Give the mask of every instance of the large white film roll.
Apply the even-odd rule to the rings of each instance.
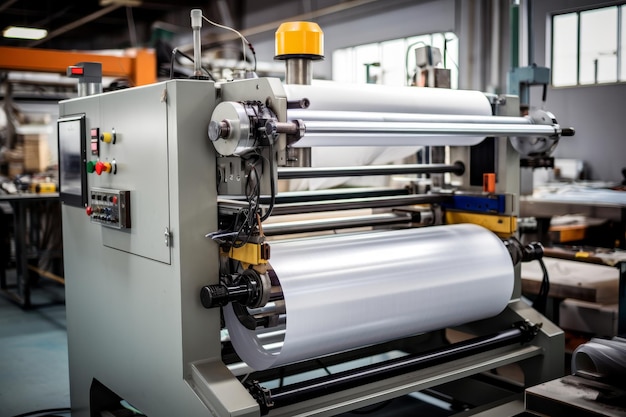
[[[234,348],[243,360],[256,371],[460,324],[496,315],[504,309],[510,299],[514,283],[513,267],[510,255],[499,238],[480,226],[465,224],[312,238],[272,242],[271,266],[280,280],[286,305],[287,318],[283,344],[264,345],[262,330],[251,331],[240,324],[230,304],[224,311],[226,323]]]
[[[402,113],[448,115],[477,115],[488,116],[492,115],[491,106],[488,99],[482,92],[469,90],[456,90],[436,88],[392,86],[370,84],[350,84],[316,80],[310,85],[284,85],[285,92],[288,100],[293,101],[305,98],[309,99],[310,103],[308,110],[326,110],[372,112]]]
[[[483,93],[476,91],[377,85],[373,84],[348,84],[323,81],[314,81],[313,85],[284,85],[287,100],[294,101],[306,98],[311,102],[307,110],[298,111],[298,115],[302,117],[306,126],[307,122],[306,111],[339,111],[370,112],[377,115],[381,112],[390,113],[478,116],[492,116],[492,110],[488,99]],[[437,135],[427,136],[420,134],[396,134],[390,129],[387,133],[370,135],[364,134],[305,133],[304,137],[290,146],[297,147],[344,146],[398,146],[443,145],[467,146],[479,143],[485,137],[454,135]]]

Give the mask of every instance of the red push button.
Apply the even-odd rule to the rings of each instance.
[[[112,172],[111,171],[112,167],[111,163],[98,161],[95,166],[95,170],[97,174],[97,175],[101,175],[103,172],[108,173]]]
[[[86,209],[86,213],[89,217],[90,216],[93,214],[93,210],[91,206],[87,206]]]

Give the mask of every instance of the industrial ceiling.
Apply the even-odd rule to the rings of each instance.
[[[117,49],[138,46],[148,46],[153,37],[153,32],[159,28],[172,32],[189,29],[189,10],[194,7],[198,7],[198,2],[191,0],[151,0],[147,1],[133,0],[97,0],[75,1],[29,0],[5,0],[0,3],[0,31],[11,25],[41,28],[48,30],[48,36],[40,41],[0,38],[0,46],[13,46],[68,50],[73,49],[91,50],[102,49]]]

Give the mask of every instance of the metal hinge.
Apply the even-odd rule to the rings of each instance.
[[[165,246],[169,248],[170,244],[172,237],[171,233],[168,227],[165,227],[164,236],[164,238]]]

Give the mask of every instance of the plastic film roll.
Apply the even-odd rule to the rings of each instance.
[[[363,125],[364,131],[349,133],[320,132],[319,127],[332,122],[320,120],[310,121],[307,117],[307,112],[316,112],[316,116],[321,111],[331,112],[335,111],[371,113],[375,118],[373,122],[378,119],[381,113],[427,114],[438,115],[491,116],[492,112],[490,103],[483,93],[476,91],[394,86],[345,84],[325,81],[316,81],[311,85],[284,85],[288,100],[295,101],[305,98],[310,102],[308,109],[298,111],[297,115],[312,127],[315,125],[315,131],[308,129],[303,138],[291,146],[296,147],[341,146],[407,146],[430,145],[451,145],[468,146],[478,143],[484,139],[485,135],[429,134],[405,132],[398,135],[398,127],[389,121],[388,131],[367,133],[367,124],[365,120],[359,120]]]
[[[486,96],[479,91],[395,86],[387,86],[372,84],[347,84],[316,80],[310,85],[283,85],[288,101],[295,101],[306,97],[310,102],[308,110],[323,110],[373,112],[404,113],[447,115],[477,115],[488,116],[492,115],[491,106]]]
[[[607,340],[598,338],[593,338],[588,342],[577,347],[572,356],[572,372],[575,373],[579,371],[594,374],[599,377],[622,381],[626,375],[626,339],[616,337],[611,340]]]
[[[286,308],[286,324],[281,341],[267,341],[267,330],[249,330],[240,323],[230,305],[224,308],[225,319],[234,348],[243,360],[254,369],[260,370],[469,322],[499,314],[508,303],[514,284],[513,266],[508,252],[498,237],[482,227],[468,224],[311,238],[276,242],[272,242],[271,266],[282,287]]]

